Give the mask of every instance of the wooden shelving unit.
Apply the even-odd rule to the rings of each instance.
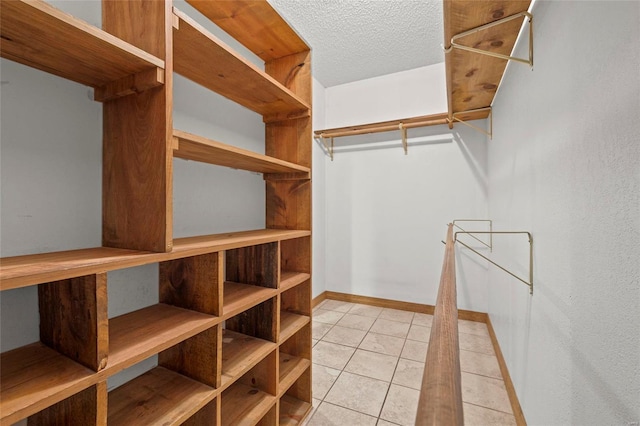
[[[103,30],[95,28],[42,1],[0,1],[1,56],[95,88],[95,97],[103,102],[103,247],[10,257],[0,260],[0,291],[38,285],[40,341],[1,354],[0,425],[9,425],[28,417],[30,424],[200,424],[299,424],[311,403],[311,115],[310,49],[265,1],[190,2],[199,10],[266,61],[262,72],[173,6],[170,0],[151,2],[103,1]],[[173,239],[172,208],[172,157],[263,173],[266,193],[266,229]],[[172,74],[175,70],[207,88],[265,116],[265,156],[172,128]],[[150,264],[159,264],[159,303],[110,319],[107,315],[107,272]],[[159,366],[107,393],[106,379],[156,354]]]

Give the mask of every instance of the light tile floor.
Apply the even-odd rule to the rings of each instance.
[[[309,426],[413,425],[415,418],[432,320],[430,315],[331,300],[325,300],[314,309],[312,326],[313,338],[313,411],[304,424]],[[463,400],[465,425],[516,425],[487,328],[485,324],[459,320]]]

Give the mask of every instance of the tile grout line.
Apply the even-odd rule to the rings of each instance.
[[[496,409],[489,407],[483,406],[475,403],[463,401],[464,404],[467,404],[475,406],[481,408],[493,411],[511,416],[515,418],[514,414],[512,413],[508,413],[504,411]]]

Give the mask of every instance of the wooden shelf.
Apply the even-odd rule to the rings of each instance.
[[[220,318],[164,304],[158,304],[137,311],[114,318],[109,321],[109,335],[110,349],[108,361],[105,371],[107,375],[112,375],[150,356],[158,353],[221,322]]]
[[[283,395],[280,400],[280,404],[279,425],[284,426],[292,426],[301,424],[302,421],[307,415],[313,406],[309,403],[298,399],[288,395]]]
[[[0,259],[0,290],[6,290],[114,270],[187,257],[208,253],[266,243],[301,237],[310,235],[310,231],[265,229],[259,230],[210,235],[175,239],[173,251],[168,253],[156,253],[103,247],[29,255],[10,257]]]
[[[178,144],[178,148],[174,150],[174,157],[244,170],[262,173],[299,173],[301,179],[308,179],[310,175],[310,169],[306,167],[224,144],[219,142],[178,130],[174,130],[173,135]]]
[[[187,2],[266,62],[297,53],[310,50],[306,44],[276,11],[272,8],[268,2],[260,2],[249,0],[244,0],[232,2],[216,2],[197,0],[187,0]]]
[[[209,402],[214,399],[219,392],[210,387],[172,371],[161,367],[157,367],[108,393],[108,425],[157,424],[167,425],[181,424]]]
[[[223,330],[222,347],[222,381],[221,388],[224,389],[263,359],[277,347],[275,343],[242,334],[227,329]]]
[[[307,359],[302,358],[281,352],[280,351],[279,358],[279,395],[284,394],[291,386],[311,365],[311,361]]]
[[[283,342],[292,336],[303,327],[310,322],[310,317],[293,313],[292,312],[282,311],[280,314],[280,335],[279,342]]]
[[[310,115],[310,105],[297,96],[259,68],[244,59],[224,43],[182,12],[174,8],[173,11],[179,24],[173,28],[174,40],[174,70],[185,77],[264,116],[288,114],[293,118]]]
[[[445,55],[445,60],[448,100],[451,112],[456,113],[491,106],[507,64],[506,60],[496,58],[454,48],[451,52]],[[452,36],[480,26],[527,10],[531,2],[530,0],[495,0],[480,2],[461,0],[446,0],[443,5],[444,19],[445,47],[449,47]],[[510,55],[515,43],[524,19],[517,19],[459,39],[458,43],[499,54]]]
[[[224,282],[223,310],[223,314],[222,318],[226,320],[277,295],[279,290],[270,288],[231,282]]]
[[[44,409],[94,384],[94,372],[51,349],[41,343],[35,343],[3,353],[0,359],[0,415],[2,424],[12,424],[17,421]]]
[[[280,286],[280,291],[285,291],[290,289],[310,279],[311,275],[307,273],[287,271],[281,271]]]
[[[0,2],[0,29],[2,40],[0,51],[3,57],[46,72],[98,89],[103,88],[105,94],[110,93],[109,98],[131,93],[118,91],[115,84],[130,76],[137,76],[128,86],[136,82],[136,90],[142,90],[163,84],[164,72],[157,72],[164,69],[164,61],[108,33],[57,9],[41,0],[30,1],[14,0]]]
[[[230,388],[223,392],[221,400],[222,410],[222,425],[236,426],[255,425],[269,411],[276,401],[275,397],[257,389],[240,383],[234,383]]]

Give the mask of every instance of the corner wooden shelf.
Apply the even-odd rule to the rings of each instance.
[[[286,311],[281,311],[280,314],[280,336],[279,341],[281,342],[285,341],[292,336],[303,327],[310,322],[310,317],[293,313]]]
[[[174,27],[174,70],[185,77],[247,108],[264,116],[279,114],[289,114],[293,117],[310,116],[310,105],[281,84],[275,79],[236,53],[228,46],[188,16],[174,7],[173,11],[177,23]]]
[[[280,288],[281,291],[285,291],[290,289],[310,279],[311,275],[307,273],[299,272],[285,271],[281,271]]]
[[[229,388],[222,393],[222,425],[234,426],[237,425],[256,425],[268,411],[272,408],[276,401],[276,397],[268,394],[256,388],[240,383],[235,383]]]
[[[287,426],[300,425],[313,406],[310,403],[303,401],[288,395],[283,395],[280,399],[280,405],[279,424],[282,426]]]
[[[270,353],[276,349],[278,344],[224,329],[223,333],[222,342],[222,381],[221,388],[225,389],[232,383],[253,367]]]
[[[286,173],[299,173],[301,179],[308,179],[311,173],[309,168],[275,158],[259,154],[246,150],[238,148],[209,139],[174,129],[173,135],[178,147],[174,151],[174,157],[244,170],[262,173],[271,173],[275,174]]]
[[[279,357],[279,396],[283,395],[291,386],[311,365],[311,361],[307,359],[280,352]]]
[[[104,31],[61,11],[41,0],[30,1],[18,0],[0,1],[0,30],[2,41],[0,50],[3,57],[40,70],[95,88],[97,100],[105,100],[133,93],[129,88],[133,86],[138,92],[164,83],[164,61]]]
[[[104,373],[112,375],[143,360],[220,323],[220,318],[164,304],[157,304],[109,320],[109,332],[110,348],[108,362]]]
[[[182,238],[174,240],[174,251],[167,253],[158,253],[103,247],[0,258],[0,290],[6,290],[65,279],[170,260],[193,256],[247,246],[296,238],[310,235],[310,231],[266,229]]]
[[[219,392],[210,387],[172,371],[161,367],[157,367],[108,393],[108,425],[156,424],[171,425],[182,423],[215,398]]]
[[[87,388],[95,382],[94,378],[95,372],[73,361],[41,343],[35,343],[3,353],[0,358],[0,398],[2,410],[0,410],[0,424],[8,425],[18,421]]]

